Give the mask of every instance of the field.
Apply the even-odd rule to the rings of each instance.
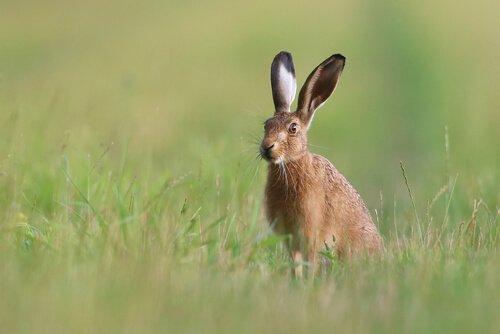
[[[500,328],[499,183],[500,160],[499,5],[492,1],[462,4],[451,1],[403,3],[388,1],[310,2],[166,1],[1,1],[0,6],[0,333],[132,333],[155,332],[190,333],[271,333],[316,332],[495,333]],[[346,68],[336,93],[317,114],[310,130],[311,151],[327,156],[361,193],[384,237],[385,249],[380,258],[340,263],[327,252],[321,256],[332,265],[315,279],[293,280],[282,239],[269,232],[262,210],[266,165],[256,157],[264,120],[273,114],[268,68],[275,53],[288,49],[294,56],[299,86],[316,64],[337,51],[347,56]]]

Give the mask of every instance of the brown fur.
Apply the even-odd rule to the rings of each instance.
[[[299,97],[299,109],[294,112],[277,111],[265,124],[265,134],[262,144],[263,155],[269,162],[267,182],[265,190],[265,205],[268,221],[276,233],[292,235],[289,247],[292,259],[296,263],[295,274],[301,275],[302,269],[298,263],[305,259],[315,268],[319,251],[324,248],[334,249],[341,259],[360,253],[374,254],[382,248],[382,240],[363,201],[357,192],[341,173],[324,157],[309,152],[307,144],[307,131],[315,109],[304,105],[304,100],[315,101],[316,105],[323,103],[333,90],[343,67],[343,62],[339,72],[330,74],[336,76],[336,80],[328,94],[328,87],[318,87],[310,83],[310,79],[316,77],[326,82],[329,77],[321,77],[321,65],[312,72],[301,92],[302,98]],[[315,90],[320,91],[324,98],[320,99],[313,94]],[[291,131],[291,124],[294,124],[295,131]],[[304,98],[308,92],[312,93]]]

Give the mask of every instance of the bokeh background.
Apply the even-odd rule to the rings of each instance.
[[[425,1],[411,2],[385,1],[113,1],[0,1],[0,201],[3,247],[2,287],[15,295],[4,295],[4,323],[18,330],[15,319],[20,320],[23,312],[38,312],[45,302],[53,304],[52,314],[64,314],[76,324],[88,325],[87,319],[101,319],[91,311],[106,306],[91,287],[83,302],[89,318],[77,319],[64,305],[77,306],[79,298],[67,290],[60,301],[57,288],[49,289],[42,282],[62,282],[77,261],[71,257],[61,271],[24,264],[26,252],[50,263],[51,256],[45,248],[64,250],[67,240],[78,240],[70,245],[85,245],[83,253],[95,260],[89,282],[98,282],[100,264],[134,248],[121,239],[110,250],[91,238],[99,234],[97,227],[86,242],[65,227],[81,220],[100,226],[102,220],[120,227],[124,220],[139,231],[142,223],[177,221],[179,211],[204,223],[228,216],[241,226],[248,220],[255,221],[254,234],[266,230],[260,210],[266,165],[255,158],[264,120],[273,114],[269,77],[269,66],[275,54],[284,49],[293,53],[299,87],[313,68],[332,53],[341,53],[347,57],[347,65],[336,93],[317,114],[310,130],[311,151],[325,155],[347,176],[363,196],[386,238],[390,240],[395,222],[411,229],[413,213],[399,163],[403,161],[418,211],[424,211],[436,194],[447,193],[436,205],[441,210],[436,215],[455,226],[470,218],[474,200],[481,200],[492,222],[498,216],[500,149],[500,98],[498,83],[500,76],[500,7],[496,1]],[[26,283],[36,297],[30,305],[28,292],[23,295],[21,277],[39,277],[40,283]],[[119,308],[107,318],[116,319],[135,312]],[[153,206],[155,211],[146,215],[126,215],[134,210],[143,213]],[[141,292],[130,298],[143,302],[149,294]],[[108,276],[106,287],[115,287],[114,276]],[[74,274],[73,286],[86,286]],[[430,314],[418,320],[432,324]],[[142,322],[132,316],[130,322],[140,327]],[[122,328],[111,320],[106,328]],[[111,273],[123,267],[110,265]],[[347,329],[360,329],[353,323]],[[16,308],[7,306],[17,300]]]
[[[495,83],[500,75],[497,7],[494,2],[480,1],[472,6],[466,3],[422,1],[413,4],[388,1],[355,1],[348,3],[322,1],[302,2],[174,1],[114,2],[3,1],[1,9],[1,62],[2,156],[16,147],[18,159],[33,165],[49,164],[60,156],[62,144],[68,154],[78,156],[98,150],[95,146],[113,143],[112,153],[118,157],[127,148],[128,160],[139,168],[149,165],[155,173],[175,173],[187,169],[195,171],[204,160],[210,168],[231,169],[246,160],[245,150],[255,150],[254,138],[261,135],[261,122],[272,114],[269,81],[269,64],[279,50],[289,50],[294,55],[299,86],[314,66],[331,54],[339,52],[347,56],[348,62],[339,90],[319,114],[311,130],[311,143],[322,147],[313,150],[330,158],[372,202],[381,190],[392,194],[400,182],[399,161],[404,161],[419,183],[440,181],[445,167],[445,127],[448,127],[450,161],[454,171],[460,171],[462,181],[477,182],[482,191],[496,191],[499,154],[500,97]]]

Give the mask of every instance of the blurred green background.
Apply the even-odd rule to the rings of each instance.
[[[79,155],[101,143],[114,143],[113,152],[122,151],[127,145],[129,158],[139,164],[155,164],[154,169],[174,171],[192,169],[204,158],[231,166],[246,159],[234,153],[254,148],[250,135],[261,136],[261,124],[272,112],[269,83],[269,66],[274,55],[281,50],[289,50],[294,55],[299,86],[312,68],[332,53],[341,52],[349,59],[339,90],[319,114],[311,130],[311,143],[325,148],[314,149],[331,159],[369,198],[376,199],[380,190],[392,192],[399,179],[399,160],[405,161],[420,181],[438,179],[444,167],[445,126],[448,126],[451,160],[455,168],[468,176],[495,186],[498,176],[500,135],[498,130],[500,98],[495,83],[500,74],[497,7],[494,2],[479,2],[470,7],[466,3],[422,1],[413,4],[387,1],[320,2],[235,2],[231,1],[105,2],[20,2],[3,0],[0,32],[2,155],[6,155],[13,142],[29,151],[30,162],[47,163],[60,153],[60,145]]]
[[[164,236],[183,213],[200,226],[220,220],[240,226],[230,233],[233,260],[216,260],[226,270],[246,249],[240,243],[250,225],[249,240],[266,229],[260,208],[266,165],[254,159],[264,120],[273,114],[268,70],[275,54],[284,49],[293,53],[299,87],[313,68],[333,52],[347,56],[347,65],[336,93],[317,114],[310,130],[311,151],[327,156],[362,194],[390,245],[395,222],[412,231],[413,217],[399,163],[403,161],[421,218],[436,194],[447,192],[437,203],[440,210],[436,215],[454,227],[469,221],[476,199],[485,205],[485,221],[496,223],[498,214],[500,150],[500,96],[497,83],[500,76],[500,5],[495,1],[459,2],[449,0],[408,2],[386,1],[204,1],[0,1],[0,217],[3,301],[0,305],[7,328],[30,331],[31,327],[16,326],[25,313],[37,315],[45,302],[54,305],[45,312],[76,321],[73,329],[80,330],[102,309],[110,322],[103,329],[122,329],[118,320],[128,314],[132,331],[149,322],[140,317],[141,308],[126,311],[99,301],[109,300],[99,294],[100,265],[109,264],[103,286],[140,304],[157,290],[126,292],[141,282],[139,273],[124,286],[115,283],[116,277],[127,277],[124,254],[135,254],[135,261],[157,254],[144,245],[144,230]],[[70,287],[90,286],[83,297],[87,318],[79,319],[73,308],[82,302],[72,289],[58,291],[56,282],[68,282]],[[450,330],[435,323],[430,314],[421,317],[419,305],[413,317],[423,330]],[[378,329],[409,330],[399,317],[389,317]],[[200,301],[188,292],[171,288],[187,299],[186,310]],[[89,266],[90,278],[80,281],[77,274],[82,262]],[[149,241],[168,254],[160,259],[184,258],[157,245],[154,236]],[[269,272],[275,263],[269,251],[261,253]],[[303,316],[301,331],[319,318]],[[163,286],[163,274],[151,274],[157,287]],[[249,316],[245,328],[262,329]],[[91,232],[81,234],[80,221],[88,223]],[[290,300],[301,300],[303,292],[295,291]],[[365,329],[352,321],[346,330]],[[225,295],[232,303],[238,297],[229,290]],[[40,330],[52,331],[53,318]],[[252,294],[255,306],[266,300]],[[253,314],[249,305],[236,310]],[[471,296],[449,300],[460,304]],[[498,273],[498,263],[485,271]],[[444,274],[438,284],[449,285]],[[348,289],[340,296],[352,300]],[[496,250],[496,231],[490,241]],[[457,290],[474,282],[456,284]],[[64,264],[58,269],[45,263],[53,263]],[[178,319],[191,319],[179,311]],[[215,298],[214,305],[229,302]],[[35,324],[45,322],[30,315]],[[163,264],[149,259],[155,268]],[[214,330],[222,327],[209,321]]]
[[[272,112],[268,73],[271,59],[279,50],[289,50],[294,56],[300,86],[313,67],[332,53],[342,52],[349,60],[339,89],[315,121],[310,133],[311,143],[322,147],[313,150],[328,157],[371,199],[376,199],[380,190],[392,193],[399,180],[399,161],[404,161],[420,183],[439,179],[444,168],[445,126],[448,126],[451,161],[454,169],[487,188],[498,181],[500,100],[495,81],[500,75],[497,5],[493,2],[467,3],[422,1],[412,4],[387,1],[320,2],[236,2],[232,1],[104,2],[20,2],[3,0],[1,10],[1,95],[3,143],[1,147],[4,156],[13,148],[29,150],[29,164],[45,164],[60,153],[61,144],[75,156],[94,150],[98,144],[114,142],[113,152],[121,152],[126,145],[130,159],[139,165],[154,164],[153,171],[196,169],[196,164],[205,158],[233,166],[247,157],[235,153],[254,148],[252,136],[261,136],[261,124]],[[21,160],[27,156],[17,152]]]

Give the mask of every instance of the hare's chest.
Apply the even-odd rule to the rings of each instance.
[[[272,198],[272,196],[267,198],[266,204],[267,218],[270,225],[274,232],[278,234],[288,234],[295,233],[303,222],[304,220],[304,212],[298,202],[294,200],[285,200],[277,198]]]
[[[293,234],[297,232],[302,223],[301,222],[300,216],[295,215],[291,215],[287,212],[277,212],[274,216],[273,214],[274,219],[269,219],[269,223],[274,233],[282,235],[285,234]]]

